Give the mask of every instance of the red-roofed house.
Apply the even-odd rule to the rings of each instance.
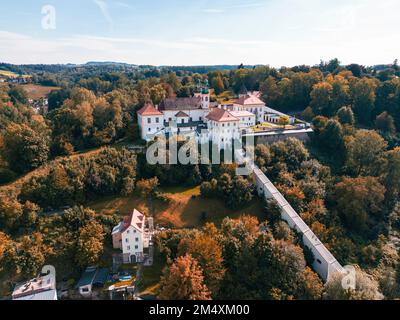
[[[112,235],[113,245],[114,249],[121,249],[123,254],[123,263],[131,263],[142,262],[144,258],[144,249],[149,247],[149,239],[146,235],[145,229],[146,217],[141,213],[135,209],[130,216],[126,216],[113,230]]]
[[[140,128],[142,139],[149,140],[149,137],[153,137],[160,133],[164,128],[164,115],[155,107],[150,103],[146,103],[142,109],[137,112],[138,116],[138,123]]]
[[[226,146],[231,145],[233,140],[237,140],[240,139],[240,119],[236,117],[230,112],[226,110],[219,108],[215,108],[208,114],[206,118],[208,124],[209,136],[214,145],[218,145],[220,149]]]
[[[258,92],[252,93],[248,92],[250,93],[244,95],[240,95],[239,99],[237,99],[236,103],[237,107],[237,111],[247,111],[253,113],[256,117],[256,122],[260,123],[264,122],[265,107],[266,107],[265,103],[259,98],[259,94]]]

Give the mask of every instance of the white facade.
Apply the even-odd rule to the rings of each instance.
[[[233,116],[241,120],[239,125],[240,129],[243,129],[255,126],[256,124],[256,117],[253,113],[246,111],[234,111],[230,112]]]
[[[201,93],[197,93],[191,98],[164,99],[158,108],[147,103],[138,113],[138,121],[141,132],[141,136],[143,140],[149,141],[153,140],[156,136],[174,136],[178,135],[185,139],[194,137],[198,142],[203,143],[211,142],[223,148],[231,143],[232,140],[241,139],[241,135],[249,128],[253,127],[258,123],[269,122],[276,123],[284,114],[267,107],[263,101],[259,99],[259,93],[255,92],[241,95],[232,103],[222,104],[215,108],[210,109],[210,96],[207,90]],[[223,110],[228,113],[221,116],[225,119],[216,118],[214,113],[221,113],[217,110]],[[290,117],[290,124],[295,123],[295,118]],[[227,119],[230,115],[231,119]]]
[[[142,139],[147,140],[148,140],[148,137],[153,137],[160,133],[164,128],[164,117],[162,114],[158,115],[149,115],[147,116],[138,114],[138,121],[139,127],[141,131],[141,135]]]
[[[149,247],[149,238],[145,231],[145,227],[146,219],[144,215],[135,209],[129,217],[125,217],[123,221],[114,228],[112,233],[113,241],[113,248],[122,250],[124,263],[130,263],[143,262],[144,256],[144,249]]]

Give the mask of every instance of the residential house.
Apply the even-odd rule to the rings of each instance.
[[[31,280],[16,286],[12,294],[12,300],[57,300],[56,282],[56,278],[53,272],[45,275],[41,275]]]
[[[122,250],[123,263],[135,263],[144,261],[144,249],[148,249],[150,239],[148,230],[145,229],[146,217],[135,208],[131,215],[126,217],[113,229],[112,234],[113,245],[114,249],[118,249]]]

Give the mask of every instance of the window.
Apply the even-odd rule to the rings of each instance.
[[[82,292],[85,293],[89,292],[89,288],[86,287],[82,289]]]
[[[137,245],[136,244],[135,249],[138,249],[140,247]]]
[[[322,264],[321,260],[317,259],[317,262],[320,264]]]
[[[181,121],[182,125],[184,123],[184,119],[182,119]]]
[[[150,124],[151,124],[151,118],[147,118],[147,123]]]
[[[128,252],[131,248],[130,246],[127,246],[127,247]]]
[[[151,129],[151,128],[149,128],[148,130],[150,133]]]
[[[156,121],[156,123],[159,123],[159,118],[157,116]]]
[[[127,230],[127,234],[131,233],[130,232],[130,230]]]
[[[129,241],[128,237],[127,239],[126,237],[125,242],[128,243]]]
[[[135,241],[138,242],[139,242],[139,238],[136,238]]]

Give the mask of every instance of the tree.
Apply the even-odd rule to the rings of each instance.
[[[355,117],[353,112],[350,106],[345,106],[339,109],[337,114],[339,120],[342,125],[348,124],[349,125],[354,125],[355,121]]]
[[[143,179],[138,181],[136,185],[136,188],[143,198],[144,197],[156,197],[158,192],[159,182],[158,178],[156,177],[149,179],[145,180]]]
[[[6,262],[5,261],[5,254],[12,242],[8,235],[0,231],[0,272],[2,272],[4,267],[5,267]]]
[[[361,233],[366,231],[368,226],[373,225],[374,221],[379,221],[382,217],[382,210],[381,206],[384,200],[385,191],[385,187],[380,184],[377,178],[371,177],[361,177],[357,178],[344,178],[343,181],[335,185],[332,196],[336,203],[335,208],[337,212],[342,218],[347,226],[352,230]]]
[[[18,173],[23,173],[40,166],[46,162],[49,156],[50,144],[50,136],[49,131],[44,122],[39,122],[33,128],[25,124],[20,125],[13,123],[8,126],[4,138],[4,156],[12,170]]]
[[[279,125],[284,126],[282,127],[286,128],[286,126],[290,124],[290,120],[289,116],[281,116],[279,119]]]
[[[11,100],[14,104],[20,103],[23,104],[27,104],[28,100],[26,91],[20,86],[12,86],[8,94],[10,96]]]
[[[204,276],[204,283],[209,289],[213,296],[217,296],[221,282],[225,274],[225,270],[223,265],[222,248],[215,238],[210,235],[201,233],[192,238],[184,238],[180,243],[178,249],[178,254],[181,256],[190,255],[198,261],[200,267],[202,268]]]
[[[382,294],[379,290],[379,284],[371,277],[361,270],[359,268],[356,272],[355,285],[355,289],[344,289],[342,284],[343,278],[347,276],[339,273],[335,274],[326,285],[325,288],[324,298],[327,300],[381,300],[384,298]]]
[[[216,95],[219,95],[224,92],[225,88],[224,89],[224,84],[222,79],[221,76],[219,76],[212,78],[211,85],[211,86],[214,90]]]
[[[6,230],[11,230],[16,229],[19,225],[20,220],[23,214],[23,206],[15,199],[0,195],[0,225],[1,229]]]
[[[396,129],[395,122],[392,116],[385,111],[386,112],[384,112],[377,116],[375,123],[376,128],[381,131],[390,134],[394,134],[396,133]]]
[[[347,155],[347,160],[346,164],[351,171],[357,175],[378,175],[381,171],[382,167],[384,164],[384,153],[387,147],[387,143],[376,131],[358,130],[354,136],[350,137],[346,143]]]
[[[390,200],[396,199],[400,192],[400,147],[398,147],[385,153],[385,157],[386,161],[385,162],[385,166],[383,171],[384,173],[382,179],[383,183],[385,186]]]
[[[251,183],[247,180],[241,176],[236,176],[233,180],[231,191],[226,195],[227,199],[227,203],[228,207],[236,209],[244,206],[251,202],[253,198],[253,187]]]
[[[327,123],[321,137],[324,142],[324,147],[329,150],[337,152],[339,155],[343,154],[344,144],[344,135],[342,126],[337,120],[331,119],[327,122]]]
[[[105,234],[103,228],[100,224],[93,220],[85,226],[80,228],[79,232],[79,236],[77,244],[76,261],[80,267],[84,267],[95,264],[97,263],[103,251],[103,243]]]
[[[190,255],[185,255],[187,256],[178,257],[172,265],[164,270],[160,285],[161,287],[158,298],[162,300],[210,300],[210,293],[204,282],[204,278],[202,270],[197,261]]]
[[[310,105],[315,115],[321,115],[330,116],[332,111],[332,96],[333,88],[331,84],[327,82],[322,82],[314,85],[313,89],[311,93],[311,101]]]
[[[375,105],[376,94],[375,92],[377,87],[376,80],[367,78],[363,78],[355,83],[352,88],[353,108],[358,122],[362,124],[369,125],[372,120],[372,116]]]
[[[42,234],[38,233],[34,233],[30,236],[24,236],[19,239],[13,246],[7,248],[5,254],[4,252],[6,263],[9,267],[16,274],[21,274],[25,277],[29,277],[36,276],[38,272],[42,267],[45,261],[45,253],[47,252],[47,248],[44,244]]]

